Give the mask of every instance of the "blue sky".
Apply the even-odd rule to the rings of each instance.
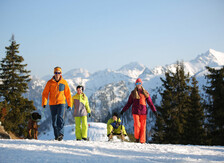
[[[0,0],[0,52],[1,58],[5,56],[5,46],[9,46],[11,35],[15,34],[15,39],[20,45],[20,55],[24,56],[25,61],[28,65],[27,69],[31,71],[31,75],[35,75],[42,77],[52,73],[55,66],[61,66],[64,73],[75,68],[84,68],[92,73],[107,68],[115,70],[126,64],[133,62],[138,62],[152,68],[158,65],[164,65],[172,63],[178,60],[182,60],[187,61],[193,59],[199,54],[206,52],[210,48],[224,52],[224,0],[218,0],[138,0],[63,0],[40,0],[36,1],[26,0]]]

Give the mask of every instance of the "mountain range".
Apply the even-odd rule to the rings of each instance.
[[[175,72],[175,60],[174,63],[163,66],[158,66],[151,69],[145,65],[135,62],[130,63],[121,67],[121,68],[117,70],[113,70],[107,69],[93,73],[92,74],[86,70],[82,68],[77,69],[73,69],[61,75],[67,81],[70,87],[73,96],[76,92],[76,86],[80,84],[85,87],[85,93],[89,99],[90,106],[92,110],[92,116],[90,121],[102,122],[106,122],[109,117],[111,116],[114,111],[120,112],[123,107],[127,101],[128,97],[130,93],[135,87],[134,83],[137,78],[141,78],[143,81],[143,85],[145,89],[149,92],[152,99],[155,104],[159,105],[161,100],[158,90],[161,88],[162,83],[160,77],[164,78],[165,72],[169,70]],[[208,50],[208,51],[199,55],[195,59],[188,61],[183,61],[186,73],[190,73],[190,76],[195,76],[199,83],[199,88],[203,93],[202,86],[206,84],[206,80],[203,76],[207,73],[206,66],[213,67],[221,68],[224,64],[224,53],[211,49]],[[34,101],[34,105],[40,113],[42,109],[41,104],[41,97],[42,93],[47,81],[52,77],[50,75],[41,79],[39,78],[33,77],[29,84],[29,91],[24,95],[29,99]],[[45,112],[40,130],[43,131],[50,129],[51,125],[50,120],[50,114],[49,109],[46,109]],[[133,132],[133,122],[131,112],[131,108],[125,114],[124,123],[126,127],[129,132]],[[66,112],[66,123],[70,124],[74,122],[73,118],[70,113]],[[154,117],[149,113],[148,118],[148,122],[154,122]]]

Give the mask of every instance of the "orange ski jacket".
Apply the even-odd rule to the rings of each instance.
[[[66,80],[64,80],[61,76],[61,78],[57,83],[54,78],[54,76],[52,79],[48,81],[46,85],[42,94],[42,106],[47,105],[48,95],[49,97],[49,105],[53,105],[64,104],[66,103],[65,100],[67,100],[67,103],[69,107],[73,106],[72,105],[72,99],[70,89],[68,85]]]

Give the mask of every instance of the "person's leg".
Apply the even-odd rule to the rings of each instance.
[[[125,129],[123,125],[121,125],[116,129],[115,128],[114,132],[117,136],[118,134],[118,138],[119,136],[122,141],[126,140],[125,139],[126,133]]]
[[[82,118],[82,137],[85,141],[87,138],[88,130],[87,117],[88,116],[84,116],[80,117]]]
[[[57,106],[57,125],[58,133],[59,135],[57,136],[61,136],[62,135],[63,137],[64,133],[64,117],[63,119],[64,115],[65,104],[60,104],[58,105]]]
[[[110,135],[113,131],[113,126],[112,125],[108,125],[107,130],[107,135]]]
[[[140,132],[140,143],[145,143],[146,141],[146,123],[147,115],[140,115],[140,122],[141,126],[140,129],[141,127]]]
[[[75,122],[76,128],[75,126],[76,131],[75,129],[76,138],[77,140],[81,140],[82,139],[81,130],[81,117],[75,117]]]
[[[112,140],[113,139],[113,135],[114,129],[112,125],[108,125],[107,127],[107,131],[108,141]]]
[[[122,132],[125,137],[127,134],[124,126],[122,124]]]
[[[52,124],[54,132],[55,139],[57,139],[59,135],[58,134],[57,125],[56,121],[57,123],[56,119],[57,121],[57,107],[56,109],[55,105],[50,105],[50,108],[52,120]]]
[[[133,114],[134,124],[134,134],[136,141],[138,141],[140,137],[140,125],[141,127],[140,123],[140,119],[139,115],[135,114]]]

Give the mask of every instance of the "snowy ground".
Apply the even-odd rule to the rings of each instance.
[[[39,140],[0,140],[0,163],[29,162],[55,162],[53,163],[60,162],[92,162],[102,163],[111,162],[180,162],[224,162],[224,147],[218,146],[203,146],[181,145],[171,145],[149,144],[141,144],[126,142],[120,142],[118,139],[113,142],[107,142],[106,131],[106,124],[98,123],[90,123],[89,134],[90,141],[85,142],[83,141],[75,141],[74,126],[65,126],[65,140],[61,141],[62,142],[52,140],[52,131],[44,135],[40,136]]]

